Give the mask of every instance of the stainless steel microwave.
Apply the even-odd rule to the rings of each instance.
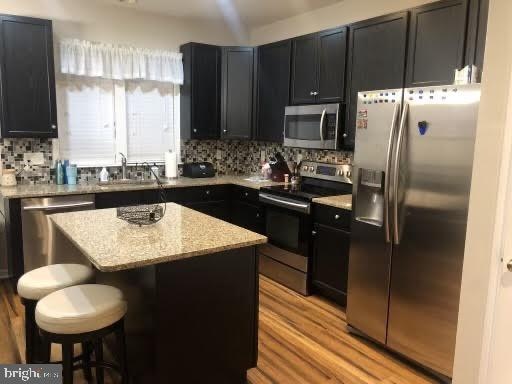
[[[339,120],[340,104],[323,104],[319,105],[286,106],[285,110],[284,127],[284,146],[289,147],[335,150],[338,149]]]

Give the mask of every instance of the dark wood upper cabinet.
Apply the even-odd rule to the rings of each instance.
[[[344,101],[345,83],[345,71],[347,55],[347,28],[344,27],[325,31],[319,33],[319,53],[318,90],[317,101],[321,103],[340,102]]]
[[[402,12],[357,23],[349,27],[349,49],[347,71],[347,101],[346,120],[343,138],[343,147],[348,150],[353,149],[355,138],[355,126],[357,107],[357,93],[363,91],[398,88],[402,88],[404,84],[405,62],[407,38],[408,12]]]
[[[318,91],[318,34],[313,34],[293,39],[292,50],[292,69],[291,92],[291,104],[303,104],[314,103],[316,98],[315,95]]]
[[[256,140],[283,143],[284,115],[284,109],[289,103],[290,70],[291,48],[291,40],[287,40],[265,45],[258,47],[257,74],[257,100],[256,108],[257,112],[256,116]]]
[[[44,137],[53,138],[58,136],[55,88],[55,82],[52,29],[52,22],[47,20],[5,15],[0,15],[0,27],[1,115],[1,131],[2,137]]]
[[[253,95],[254,65],[254,49],[251,47],[224,47],[222,50],[222,86],[221,131],[221,137],[225,139],[250,139],[252,130]]]
[[[464,67],[468,5],[467,0],[446,0],[411,9],[411,16],[407,66],[406,87],[433,86],[437,85],[452,84],[454,80],[454,70]]]
[[[304,104],[334,102],[343,101],[344,89],[346,55],[347,35],[347,29],[342,27],[300,37],[293,39],[292,60],[291,104]]]
[[[184,83],[181,87],[180,98],[180,106],[181,136],[183,140],[198,139],[218,139],[220,131],[220,109],[221,87],[221,49],[217,46],[195,43],[189,43],[179,47],[183,55]]]
[[[483,70],[484,60],[485,46],[487,27],[489,0],[470,0],[469,9],[467,40],[466,51],[466,60],[465,64],[468,65],[474,64],[479,70]]]

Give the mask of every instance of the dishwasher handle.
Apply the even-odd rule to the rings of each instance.
[[[55,205],[49,205],[45,206],[45,205],[23,207],[23,211],[49,211],[68,210],[77,208],[94,207],[94,202],[78,202],[76,203],[63,204]]]

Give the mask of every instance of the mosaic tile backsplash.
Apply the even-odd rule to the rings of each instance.
[[[296,161],[299,154],[305,160],[309,160],[336,163],[345,163],[352,162],[353,156],[352,152],[314,150],[295,148],[286,148],[279,144],[253,141],[223,141],[219,140],[201,141],[192,140],[181,143],[181,162],[204,161],[212,162],[219,175],[231,174],[247,174],[259,172],[261,155],[263,151],[266,159],[277,152],[281,153],[287,161]],[[52,141],[48,139],[0,139],[0,144],[2,168],[15,169],[19,172],[17,178],[19,184],[46,184],[56,182],[53,167]],[[89,182],[99,179],[100,168],[80,168],[78,172],[80,183]],[[32,153],[39,152],[43,153],[44,165],[34,165],[24,161],[24,153]],[[149,171],[139,168],[128,166],[128,172],[131,177],[149,177]],[[109,174],[114,178],[120,177],[120,167],[108,167]],[[162,175],[164,167],[159,167]]]

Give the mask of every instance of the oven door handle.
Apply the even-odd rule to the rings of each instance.
[[[323,129],[326,112],[327,111],[326,108],[324,108],[322,113],[319,126],[320,138],[323,143],[324,140],[323,133]]]
[[[260,192],[259,195],[259,201],[265,203],[266,203],[284,208],[288,208],[302,213],[309,214],[311,205],[308,203],[304,203],[293,201],[289,199],[279,198],[269,194]]]

